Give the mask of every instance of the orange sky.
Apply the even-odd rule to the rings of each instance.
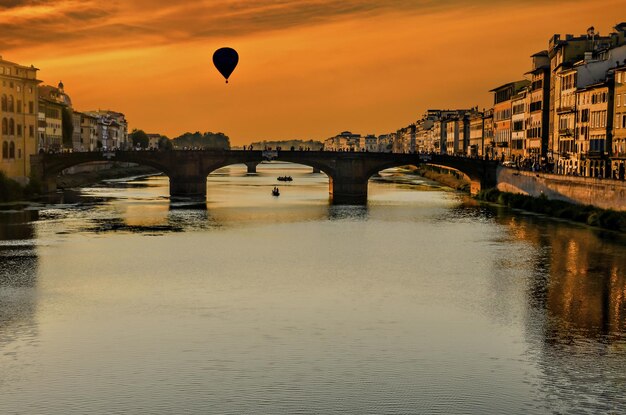
[[[0,0],[0,53],[6,59],[40,68],[39,78],[52,85],[62,80],[77,110],[112,109],[126,113],[130,127],[175,136],[187,131],[220,131],[228,134],[235,145],[263,139],[324,139],[346,129],[363,134],[392,132],[415,121],[426,108],[490,106],[489,89],[519,78],[530,69],[530,54],[547,48],[548,39],[555,33],[583,34],[590,25],[606,35],[617,22],[626,21],[626,0],[591,1],[383,0],[202,0],[127,0]],[[226,45],[239,51],[240,62],[227,86],[210,61],[213,51]]]

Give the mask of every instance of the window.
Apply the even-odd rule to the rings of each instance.
[[[22,136],[22,126],[21,124],[17,124],[17,136]]]
[[[21,85],[17,85],[16,88],[17,92],[21,92],[22,90],[22,89]]]
[[[9,133],[9,135],[14,135],[15,133],[15,123],[13,119],[9,119],[9,125],[8,123],[9,129],[8,127]]]
[[[2,149],[2,158],[4,159],[8,159],[9,157],[9,147],[8,142],[3,142]]]
[[[617,107],[620,107],[621,105],[621,95],[617,95]]]
[[[585,109],[581,111],[580,112],[580,122],[588,122],[589,120],[589,109]]]
[[[21,149],[18,149],[18,159],[21,159],[22,157],[22,153]]]
[[[22,111],[22,102],[21,100],[17,100],[16,108],[16,112],[19,113],[23,112]]]
[[[15,144],[12,140],[9,145],[9,158],[11,159],[15,159]]]
[[[2,121],[2,134],[4,135],[8,135],[8,120],[5,118],[3,118]]]
[[[7,111],[9,112],[13,112],[15,111],[14,104],[14,98],[11,94],[8,98],[8,106]]]
[[[3,94],[1,98],[1,107],[2,111],[7,111],[8,105],[8,99],[6,94]]]
[[[34,136],[34,127],[33,125],[29,125],[29,137],[33,138]]]
[[[34,103],[33,101],[29,101],[29,114],[33,114],[34,112]]]

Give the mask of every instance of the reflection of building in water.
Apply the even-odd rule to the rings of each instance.
[[[541,373],[536,389],[548,413],[574,413],[582,408],[594,408],[602,413],[624,413],[626,399],[623,390],[626,379],[626,342],[624,335],[626,320],[626,261],[624,241],[615,241],[594,230],[534,217],[516,217],[504,212],[497,220],[507,225],[513,237],[532,246],[534,255],[527,259],[532,272],[529,276],[525,327],[526,347],[525,358],[529,358]]]
[[[531,302],[545,308],[548,325],[547,329],[552,333],[548,337],[566,337],[577,335],[594,338],[618,333],[623,330],[626,319],[626,257],[624,253],[624,245],[604,239],[594,230],[533,219],[522,220],[510,217],[507,221],[516,237],[534,245],[540,257],[533,265],[537,268],[531,286]]]
[[[36,290],[38,266],[38,259],[35,245],[31,242],[34,238],[34,232],[31,220],[35,219],[36,212],[19,212],[15,214],[0,214],[0,350],[4,349],[9,342],[31,339],[37,335],[36,320],[36,311],[37,301]]]

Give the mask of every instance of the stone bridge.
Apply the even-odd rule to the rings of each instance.
[[[295,151],[282,151],[274,152],[231,150],[177,150],[173,151],[127,151],[105,152],[81,152],[62,154],[43,154],[31,156],[32,173],[42,182],[43,190],[47,192],[56,191],[56,178],[65,169],[85,163],[106,161],[127,162],[153,167],[169,177],[171,198],[190,198],[201,199],[206,197],[207,177],[211,172],[226,166],[236,164],[247,164],[249,171],[255,171],[257,164],[266,159],[295,163],[310,166],[325,173],[329,179],[329,190],[334,204],[365,204],[367,200],[368,181],[371,176],[385,169],[399,166],[428,164],[446,167],[460,171],[468,177],[471,183],[472,194],[482,189],[496,186],[497,161],[493,161],[443,155],[433,155],[355,152]]]

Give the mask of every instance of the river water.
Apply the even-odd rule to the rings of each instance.
[[[617,414],[626,412],[626,242],[619,235],[569,223],[468,203],[458,193],[435,190],[417,178],[398,177],[400,183],[371,181],[368,207],[330,207],[327,178],[300,165],[262,164],[256,177],[245,175],[245,166],[231,166],[209,176],[207,209],[169,203],[167,179],[160,177],[116,181],[67,194],[65,204],[0,213],[0,414],[168,414],[172,413],[225,414]],[[281,185],[281,197],[269,195],[278,175],[293,175],[294,182]]]

